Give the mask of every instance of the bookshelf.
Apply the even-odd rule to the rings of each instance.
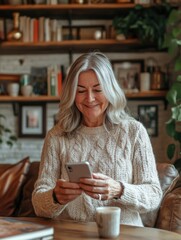
[[[16,41],[18,42],[7,41],[5,37],[0,44],[0,54],[26,54],[30,53],[33,54],[66,53],[70,55],[70,63],[72,53],[80,53],[96,49],[105,52],[120,52],[151,51],[155,51],[154,47],[146,44],[142,44],[136,39],[117,40],[109,35],[109,29],[106,29],[106,37],[102,39],[63,39],[59,41],[28,41]],[[122,4],[118,3],[83,4],[75,4],[71,3],[69,4],[60,4],[56,5],[38,4],[10,5],[0,5],[0,14],[2,19],[12,18],[13,12],[18,12],[22,16],[26,16],[29,18],[36,18],[38,19],[43,16],[45,18],[67,20],[67,25],[70,29],[71,33],[72,21],[77,20],[112,20],[114,16],[122,11],[128,11],[137,5],[133,3],[126,3]],[[55,102],[59,102],[59,97],[53,96],[33,96],[27,97],[19,96],[15,97],[0,95],[0,102],[19,102],[26,101]],[[149,91],[147,92],[140,92],[127,94],[127,99],[164,99],[167,91]],[[153,6],[155,4],[144,4],[145,8]],[[10,79],[10,81],[19,81],[16,79]],[[0,82],[2,79],[2,74],[0,77]],[[9,81],[9,79],[3,79],[3,80]]]
[[[56,96],[31,96],[27,97],[21,96],[13,97],[5,95],[1,95],[3,96],[0,96],[0,103],[17,102],[59,102],[60,100],[60,98]],[[126,94],[127,99],[132,100],[136,100],[134,99],[140,100],[144,100],[148,99],[153,100],[164,100],[166,95],[167,91],[146,91],[148,92],[143,92]]]
[[[122,11],[128,11],[133,8],[134,8],[136,4],[130,3],[118,4],[120,3],[103,3],[99,4],[63,4],[53,5],[39,4],[17,5],[0,5],[0,12],[1,18],[6,19],[12,19],[13,12],[19,12],[20,17],[25,16],[31,21],[31,19],[39,19],[42,17],[45,19],[53,19],[63,21],[67,21],[66,26],[70,28],[70,35],[68,40],[62,38],[60,41],[52,40],[52,39],[37,41],[27,40],[27,39],[20,42],[10,42],[6,41],[5,36],[0,45],[0,54],[15,54],[22,53],[26,54],[31,53],[37,53],[46,54],[51,52],[58,53],[79,53],[83,52],[88,51],[95,48],[105,52],[117,52],[136,51],[141,51],[150,49],[155,50],[154,47],[147,44],[142,44],[136,39],[116,40],[114,36],[111,36],[109,27],[106,25],[106,33],[104,38],[96,40],[97,39],[73,39],[73,36],[71,35],[72,27],[72,22],[75,20],[107,20],[112,21],[113,18]],[[151,4],[144,4],[145,8],[153,6]]]
[[[40,96],[30,96],[26,97],[19,95],[21,96],[16,96],[0,95],[0,103],[21,102],[59,102],[61,97],[57,96],[42,95]],[[167,93],[167,91],[160,91],[153,90],[149,91],[133,93],[127,93],[126,96],[128,99],[133,100],[137,99],[138,100],[146,100],[144,99],[156,100],[161,99],[159,100],[164,100]],[[21,75],[16,75],[0,74],[0,83],[5,82],[3,83],[7,84],[11,82],[17,82],[17,84],[20,80]]]

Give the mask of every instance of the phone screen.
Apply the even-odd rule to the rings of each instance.
[[[92,175],[89,163],[87,162],[82,162],[80,163],[68,163],[65,165],[69,179],[70,182],[79,182],[79,179],[82,178],[91,178],[92,176]]]

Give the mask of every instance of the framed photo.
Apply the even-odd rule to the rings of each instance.
[[[93,39],[97,40],[100,39],[104,39],[105,37],[105,33],[106,29],[104,25],[97,25],[87,26],[80,25],[82,26],[63,26],[62,29],[63,40],[89,40]]]
[[[37,94],[38,95],[47,95],[47,67],[31,67],[31,84],[33,87],[33,93]]]
[[[137,92],[139,91],[140,73],[144,71],[144,60],[127,60],[119,61],[115,60],[117,61],[112,61],[113,68],[115,75],[116,78],[121,87],[126,93]]]
[[[25,103],[19,105],[19,137],[36,138],[41,138],[45,137],[46,131],[46,106],[45,104],[27,103],[23,104]]]
[[[138,120],[143,123],[143,124],[146,128],[149,135],[152,136],[158,136],[158,106],[156,105],[138,105]]]
[[[80,27],[78,34],[78,39],[83,40],[88,40],[93,39],[97,40],[101,39],[105,39],[105,26],[99,25],[101,26],[95,26],[91,25],[93,26],[86,26]]]

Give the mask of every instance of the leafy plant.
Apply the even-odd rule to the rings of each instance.
[[[174,67],[173,71],[177,75],[176,79],[172,84],[166,96],[167,100],[171,107],[171,114],[170,118],[166,123],[166,128],[167,134],[173,138],[174,142],[168,145],[167,151],[167,155],[170,160],[176,158],[174,162],[175,167],[181,172],[181,9],[173,9],[170,14],[167,23],[167,30],[165,34],[164,42],[163,47],[168,47],[168,52],[172,58],[173,64],[174,62]],[[178,151],[178,157],[176,156]]]
[[[0,145],[4,142],[11,147],[12,147],[14,143],[17,139],[16,136],[13,135],[11,130],[5,126],[6,118],[3,114],[0,114]]]
[[[167,18],[171,9],[171,5],[164,3],[166,4],[156,5],[149,8],[145,8],[141,5],[136,5],[133,9],[128,12],[121,13],[120,15],[115,17],[113,20],[113,26],[117,34],[122,34],[127,38],[131,37],[130,36],[138,38],[142,43],[146,43],[148,42],[155,45],[159,50],[162,47],[166,25]]]

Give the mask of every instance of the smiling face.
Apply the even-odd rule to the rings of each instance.
[[[82,114],[83,116],[84,124],[89,127],[95,127],[99,126],[103,124],[104,114],[105,111],[108,106],[108,101],[104,95],[96,75],[93,70],[89,70],[84,72],[80,73],[78,81],[77,91],[76,92],[75,103],[77,107]]]

